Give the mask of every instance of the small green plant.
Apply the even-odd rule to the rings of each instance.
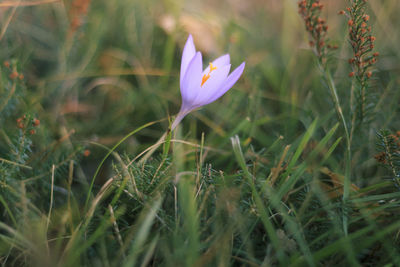
[[[400,143],[399,139],[400,135],[400,131],[395,134],[391,134],[388,130],[381,130],[377,135],[378,142],[377,145],[379,153],[375,155],[375,159],[389,169],[391,173],[392,179],[397,188],[400,188]]]

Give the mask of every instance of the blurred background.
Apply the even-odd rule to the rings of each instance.
[[[162,1],[158,0],[141,1],[135,0],[92,1],[88,0],[57,1],[53,0],[11,1],[2,0],[0,4],[1,42],[0,58],[2,62],[14,60],[19,72],[24,74],[23,84],[16,92],[22,97],[17,99],[23,105],[10,105],[2,111],[1,123],[4,131],[12,131],[13,125],[5,125],[5,115],[15,119],[27,111],[35,113],[42,123],[35,145],[40,146],[66,136],[65,141],[72,140],[87,146],[91,140],[108,146],[114,144],[131,130],[145,123],[176,114],[180,107],[179,76],[180,59],[183,46],[189,33],[193,34],[197,49],[203,52],[204,65],[222,54],[229,53],[234,67],[246,60],[246,69],[240,81],[220,100],[188,116],[183,123],[185,139],[196,139],[205,131],[207,144],[221,148],[233,134],[239,133],[244,139],[259,149],[270,146],[281,135],[290,144],[317,117],[330,116],[331,124],[336,121],[331,100],[320,78],[301,17],[297,13],[297,1],[289,0]],[[398,98],[392,98],[388,90],[399,86],[399,18],[400,2],[395,0],[370,1],[368,11],[372,19],[372,32],[377,38],[376,49],[381,55],[377,65],[374,92],[385,97],[379,101],[376,128],[398,128],[399,122],[392,109],[385,110],[386,105],[398,105]],[[343,102],[348,101],[351,82],[347,76],[350,70],[347,61],[350,51],[346,35],[347,19],[337,13],[346,8],[347,1],[323,1],[330,42],[340,47],[331,56],[331,65]],[[126,143],[128,153],[137,153],[159,138],[166,129],[169,122],[165,121],[143,131]],[[90,155],[96,163],[97,152]],[[8,70],[2,65],[2,73]]]

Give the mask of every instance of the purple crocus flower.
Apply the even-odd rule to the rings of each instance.
[[[245,65],[245,61],[230,74],[230,56],[227,54],[215,59],[204,71],[203,69],[201,52],[196,52],[192,36],[189,35],[182,54],[180,77],[180,88],[182,99],[181,109],[171,127],[172,131],[186,115],[195,109],[208,104],[216,100],[226,93],[236,82],[240,77],[243,72]]]

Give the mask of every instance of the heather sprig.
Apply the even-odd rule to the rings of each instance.
[[[382,130],[376,134],[378,139],[377,146],[379,153],[375,155],[375,159],[384,166],[390,170],[391,174],[391,179],[394,183],[397,188],[400,189],[400,131],[398,131],[394,134],[387,130]]]
[[[24,80],[24,74],[18,69],[18,65],[16,60],[9,61],[5,60],[0,68],[0,116],[0,122],[5,119],[5,115],[10,115],[14,110],[16,98],[15,96],[19,94],[23,86]]]
[[[321,63],[326,64],[326,56],[329,51],[330,50],[339,48],[336,45],[332,45],[328,43],[329,41],[327,36],[328,26],[325,19],[321,18],[321,13],[323,9],[324,5],[318,0],[312,0],[310,1],[302,0],[298,2],[299,12],[305,23],[305,27],[307,32],[309,33],[310,39],[309,43]]]
[[[353,117],[352,121],[353,125],[352,132],[364,122],[368,122],[367,119],[373,106],[373,102],[369,96],[369,90],[371,86],[371,77],[373,76],[374,66],[380,53],[374,51],[376,37],[372,35],[372,30],[370,24],[370,17],[366,12],[366,8],[367,0],[351,0],[349,2],[350,6],[345,10],[340,11],[339,14],[347,16],[348,34],[349,43],[352,49],[352,56],[348,61],[352,69],[348,76],[355,80],[352,90],[352,107]]]
[[[377,52],[373,53],[375,38],[371,33],[371,26],[369,25],[370,17],[365,11],[367,0],[356,0],[351,2],[351,6],[346,9],[346,11],[340,11],[339,14],[345,15],[348,19],[347,23],[349,31],[349,42],[353,51],[353,56],[348,61],[353,70],[349,73],[349,77],[356,77],[360,83],[365,84],[372,75],[371,67],[375,64],[379,55]]]

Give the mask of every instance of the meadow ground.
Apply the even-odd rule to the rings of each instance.
[[[399,248],[400,220],[400,75],[400,2],[396,0],[374,1],[352,0],[251,0],[195,1],[173,0],[0,0],[0,263],[4,266],[394,266],[400,264]],[[175,130],[167,131],[181,105],[179,76],[182,51],[189,34],[193,35],[196,48],[202,52],[204,66],[218,56],[229,52],[233,69],[245,60],[246,67],[239,81],[220,99],[187,115]]]

